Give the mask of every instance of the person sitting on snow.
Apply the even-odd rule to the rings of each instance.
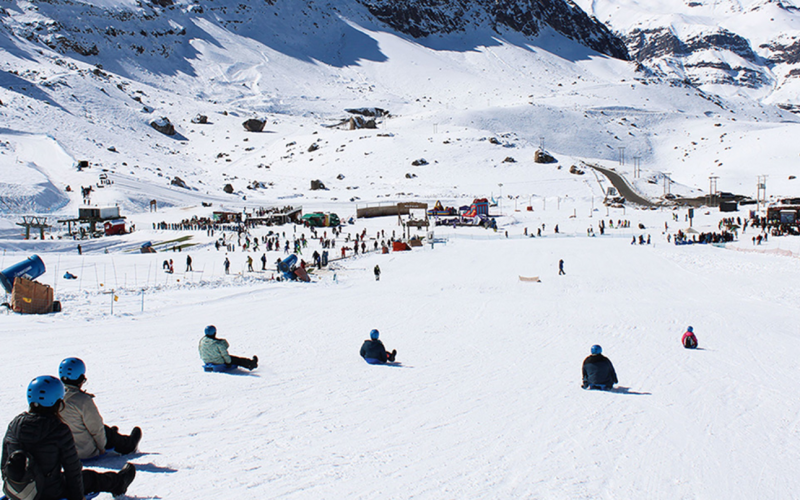
[[[25,487],[29,486],[26,472],[30,472],[26,453],[32,457],[42,477],[35,496],[43,500],[66,499],[83,499],[88,492],[108,492],[115,496],[124,495],[135,477],[136,470],[133,464],[128,463],[118,472],[99,472],[83,468],[78,456],[72,434],[68,425],[62,421],[59,414],[64,406],[65,388],[60,380],[52,376],[38,376],[29,383],[27,390],[28,411],[20,414],[12,420],[3,439],[2,454],[4,489],[10,496],[25,497]]]
[[[133,453],[136,449],[143,433],[139,427],[134,427],[129,436],[121,435],[116,426],[112,427],[106,426],[93,400],[94,396],[82,390],[82,386],[87,380],[85,375],[86,369],[85,364],[81,359],[72,357],[63,360],[59,367],[59,376],[65,387],[64,407],[60,415],[62,420],[69,426],[73,436],[76,450],[80,459],[86,459],[104,454],[108,450],[113,450],[122,455]]]
[[[232,356],[228,353],[229,344],[226,339],[216,338],[216,326],[210,325],[205,328],[205,336],[199,341],[199,353],[203,362],[207,364],[222,364],[240,366],[252,370],[258,367],[258,357],[254,355],[252,359]]]
[[[689,326],[684,334],[682,338],[682,343],[685,348],[690,349],[694,349],[698,347],[698,342],[696,337],[693,332],[693,327]]]
[[[618,382],[614,368],[610,360],[602,355],[602,348],[598,345],[593,345],[591,349],[591,355],[586,358],[583,363],[582,370],[583,381],[582,382],[582,388],[587,389],[599,389],[604,390],[612,388],[614,384]]]
[[[379,339],[379,330],[373,329],[370,333],[370,339],[364,341],[361,348],[360,353],[361,357],[369,364],[382,364],[388,362],[394,362],[397,350],[393,350],[391,353],[387,353],[383,344]]]

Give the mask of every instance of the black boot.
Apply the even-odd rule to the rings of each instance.
[[[142,433],[141,429],[137,426],[131,432],[129,439],[129,447],[130,451],[127,453],[133,453],[138,449],[138,445],[142,437]]]
[[[394,350],[390,353],[389,353],[387,357],[389,362],[394,362],[395,360],[396,355],[397,351],[395,350]]]
[[[255,354],[252,359],[252,361],[249,368],[251,371],[256,368],[258,367],[258,358]]]
[[[114,496],[120,496],[126,493],[129,485],[133,482],[136,472],[135,468],[133,464],[127,463],[116,475],[116,484],[109,492]]]

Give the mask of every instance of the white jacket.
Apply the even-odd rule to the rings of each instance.
[[[96,456],[105,452],[106,438],[104,422],[93,400],[94,396],[81,390],[77,387],[65,384],[64,410],[60,414],[61,418],[71,429],[79,458],[84,459]]]

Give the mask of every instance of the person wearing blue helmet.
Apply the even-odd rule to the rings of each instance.
[[[142,430],[135,426],[128,436],[119,433],[118,426],[110,427],[105,424],[94,401],[95,395],[85,392],[82,388],[87,379],[85,375],[86,369],[85,363],[79,358],[71,357],[63,360],[59,367],[59,376],[65,387],[64,408],[61,414],[61,418],[70,428],[72,432],[79,458],[83,460],[104,454],[108,449],[122,455],[133,453],[137,448],[142,436]]]
[[[216,338],[217,330],[214,325],[210,325],[205,328],[204,337],[200,340],[198,348],[201,359],[206,364],[222,364],[240,366],[252,371],[258,366],[258,357],[246,358],[231,356],[228,352],[229,344],[226,339]]]
[[[604,390],[611,389],[618,381],[613,365],[609,359],[602,355],[602,348],[598,345],[591,346],[591,354],[584,360],[582,368],[582,388],[587,389],[597,389]]]
[[[685,348],[690,349],[694,349],[698,347],[698,342],[696,337],[693,331],[693,327],[689,326],[684,334],[682,338],[682,343]]]
[[[2,470],[5,492],[11,499],[24,497],[23,490],[30,486],[28,474],[32,472],[36,480],[37,500],[55,500],[63,498],[70,500],[82,500],[88,492],[108,492],[115,496],[125,495],[137,472],[132,464],[127,464],[118,472],[99,472],[82,468],[70,429],[60,418],[59,414],[64,406],[65,389],[61,381],[54,376],[40,376],[31,381],[27,389],[28,410],[14,418],[9,425],[2,444]]]
[[[360,353],[361,357],[369,364],[384,364],[388,362],[394,362],[397,352],[395,349],[388,354],[383,344],[379,339],[379,332],[376,328],[370,331],[370,339],[364,341],[361,348]]]

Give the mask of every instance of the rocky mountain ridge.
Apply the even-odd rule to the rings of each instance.
[[[709,92],[728,96],[744,96],[796,111],[800,101],[800,9],[787,0],[744,0],[740,1],[706,0],[664,2],[655,7],[645,2],[594,2],[590,0],[575,0],[585,9],[608,25],[625,43],[631,57],[636,62],[642,77],[683,82]]]

